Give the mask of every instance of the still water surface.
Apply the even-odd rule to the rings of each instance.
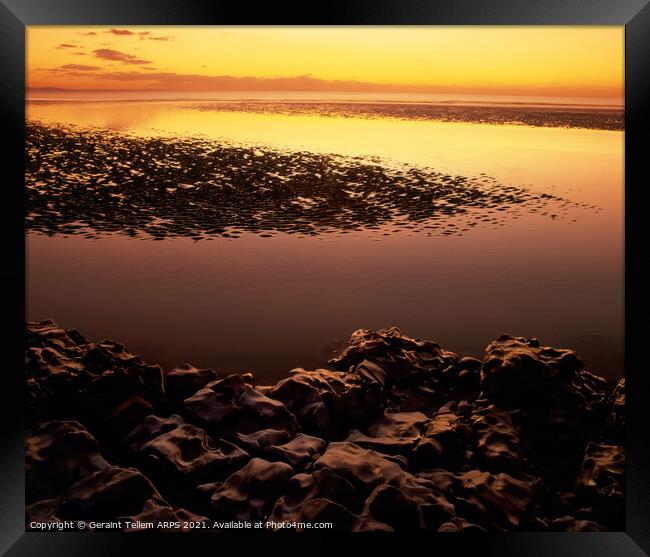
[[[88,214],[87,191],[65,186],[75,174],[68,170],[27,181],[28,192],[42,188],[27,239],[28,319],[53,318],[65,327],[75,327],[91,339],[112,338],[168,369],[185,362],[222,371],[253,370],[259,382],[276,379],[295,367],[322,367],[355,329],[397,326],[410,335],[434,340],[462,354],[480,355],[485,345],[502,333],[539,337],[545,344],[576,349],[593,372],[615,379],[623,374],[623,131],[420,119],[388,116],[379,108],[372,117],[342,108],[327,113],[259,106],[242,110],[205,100],[197,101],[28,102],[28,122],[49,126],[34,151],[44,153],[51,129],[65,129],[68,134],[98,133],[83,137],[81,150],[118,136],[137,141],[185,142],[173,152],[161,151],[169,160],[178,154],[183,166],[195,167],[196,152],[215,142],[222,166],[260,156],[270,185],[246,193],[260,224],[248,227],[237,215],[250,216],[239,193],[205,196],[207,185],[165,188],[163,193],[176,196],[159,215],[154,207],[146,217],[164,223],[156,241],[126,213],[145,209],[129,202],[129,190],[114,190],[103,214],[128,222],[112,232],[86,232],[101,209]],[[220,208],[208,205],[214,199],[229,206],[224,235],[202,225],[196,237],[175,233],[180,223],[210,221]],[[260,170],[251,165],[219,174],[216,180],[254,180]],[[416,195],[411,185],[454,183],[432,197]],[[327,189],[319,189],[319,168],[335,163],[339,178],[329,178]],[[51,153],[48,165],[81,160],[75,150]],[[476,187],[479,201],[469,207],[457,192]],[[137,168],[131,147],[117,161],[130,171]],[[292,199],[277,192],[287,175],[293,176]],[[349,216],[327,228],[326,210]],[[371,171],[377,187],[352,182]],[[179,168],[159,179],[172,180],[188,168]],[[442,207],[436,216],[417,203]],[[317,194],[308,193],[313,181]]]

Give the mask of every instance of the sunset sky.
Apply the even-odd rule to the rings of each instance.
[[[253,90],[406,92],[622,98],[624,83],[624,27],[381,27],[331,27],[47,27],[27,28],[27,86],[34,88],[51,87],[73,89],[196,91]]]

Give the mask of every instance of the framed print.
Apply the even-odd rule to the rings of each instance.
[[[57,554],[76,555],[182,551],[229,536],[243,551],[332,552],[341,533],[351,549],[394,551],[425,543],[437,552],[478,551],[492,555],[643,555],[649,552],[650,453],[644,422],[647,285],[642,238],[647,193],[642,168],[647,122],[650,7],[643,1],[548,2],[538,6],[505,1],[356,2],[328,4],[312,11],[283,5],[261,8],[227,2],[57,2],[1,0],[4,182],[5,399],[1,546],[7,555]]]

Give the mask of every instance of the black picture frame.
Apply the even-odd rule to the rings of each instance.
[[[191,553],[194,543],[207,543],[211,551],[222,551],[225,545],[209,534],[167,534],[163,535],[110,533],[26,533],[24,525],[23,350],[25,262],[23,196],[24,171],[25,27],[34,25],[362,25],[625,25],[625,166],[625,274],[627,419],[626,470],[626,532],[590,533],[515,533],[474,536],[451,534],[411,534],[407,536],[352,535],[343,547],[333,534],[314,539],[314,534],[240,534],[235,541],[241,552],[263,551],[270,553],[353,551],[371,551],[375,545],[388,552],[408,551],[411,544],[433,554],[480,551],[482,555],[519,556],[639,556],[650,552],[650,436],[645,426],[645,399],[650,392],[649,374],[645,362],[645,319],[649,312],[648,274],[642,241],[648,195],[644,173],[644,142],[650,134],[650,6],[647,0],[549,0],[524,3],[520,0],[337,0],[319,3],[255,3],[243,0],[41,0],[0,0],[0,57],[3,71],[0,80],[0,112],[2,119],[2,219],[3,256],[0,271],[3,292],[2,379],[0,386],[2,439],[0,485],[0,552],[9,555],[44,555],[89,556],[162,552]]]

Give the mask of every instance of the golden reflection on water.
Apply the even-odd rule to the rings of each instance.
[[[421,121],[393,119],[370,119],[195,110],[190,102],[161,102],[27,103],[28,119],[71,124],[82,127],[99,127],[146,136],[201,136],[238,143],[266,145],[290,149],[342,154],[350,156],[375,156],[394,161],[429,166],[439,171],[467,175],[487,174],[503,182],[547,188],[551,186],[574,191],[576,201],[594,201],[612,203],[620,209],[623,172],[623,132],[596,130]]]

